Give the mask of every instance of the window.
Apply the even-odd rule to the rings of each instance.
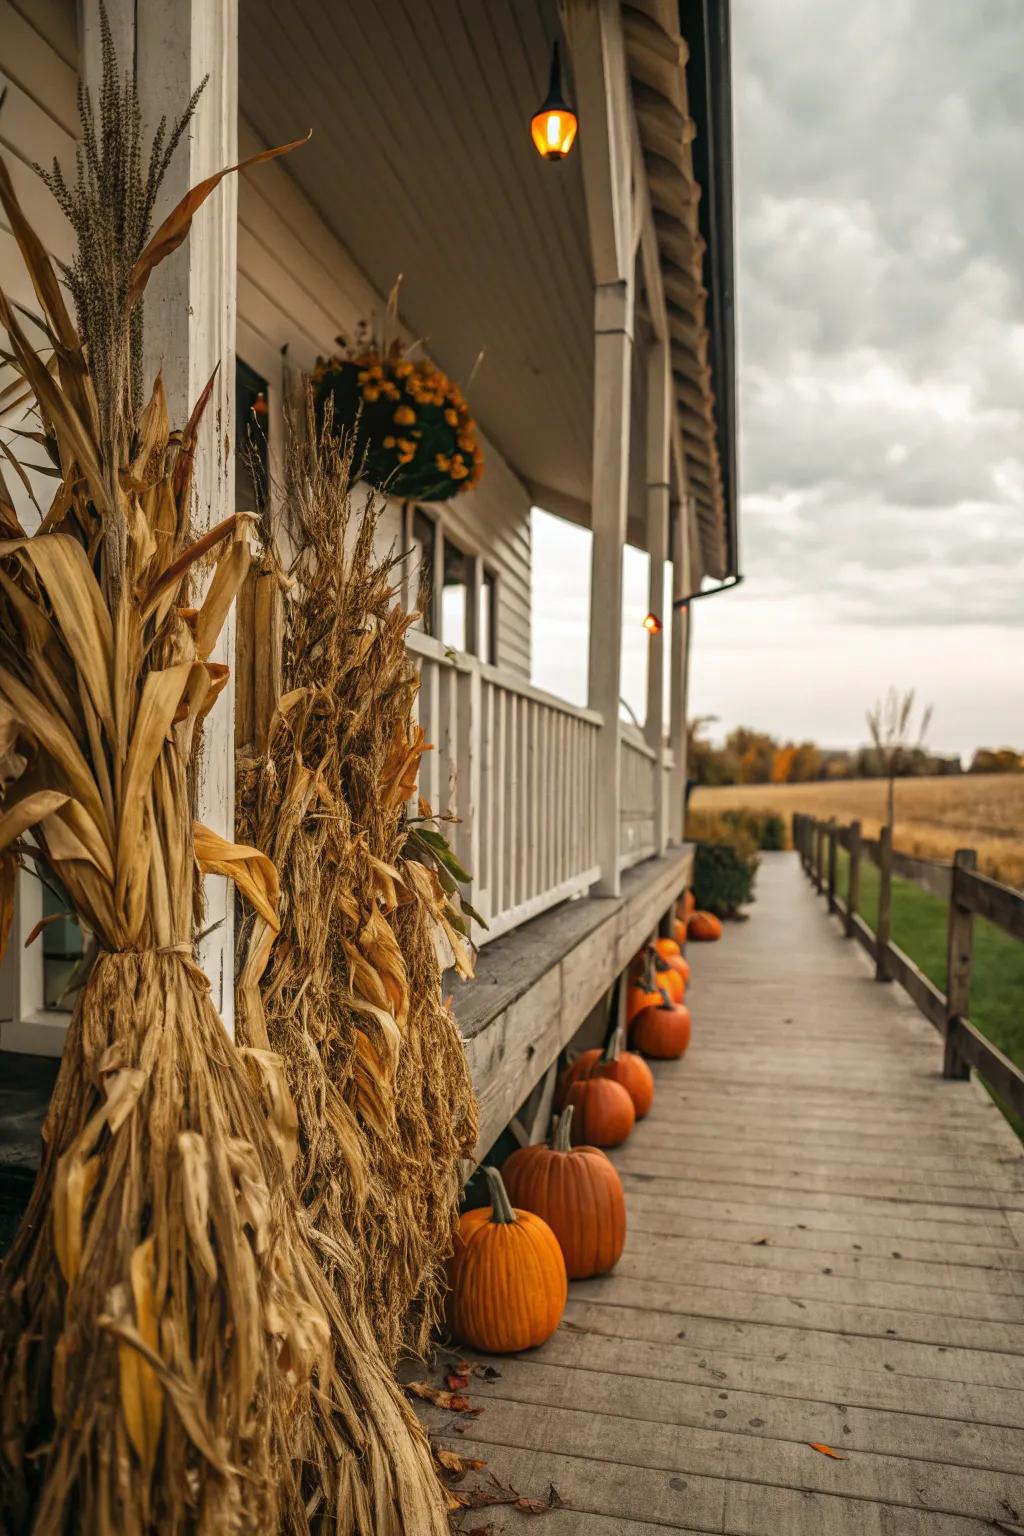
[[[444,542],[442,605],[442,629],[441,638],[444,645],[458,651],[468,651],[470,642],[470,595],[473,589],[473,561],[446,536]]]
[[[478,637],[477,651],[481,661],[491,665],[497,665],[497,576],[484,566],[479,594]]]
[[[84,950],[83,937],[77,921],[69,912],[70,904],[63,891],[49,876],[43,891],[43,914],[46,925],[42,934],[43,962],[44,1005],[48,1009],[70,1012],[74,999],[70,986]]]
[[[268,435],[269,431],[268,382],[241,360],[236,359],[235,439],[236,464],[235,475],[236,509],[242,511],[258,511],[266,495],[269,475]]]
[[[428,634],[435,634],[433,594],[435,554],[437,530],[433,520],[417,507],[412,510],[410,537],[409,608],[419,608],[422,615],[422,628]]]

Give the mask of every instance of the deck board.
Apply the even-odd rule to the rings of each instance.
[[[573,1285],[563,1324],[548,1346],[515,1359],[493,1361],[501,1377],[473,1383],[472,1400],[485,1411],[443,1442],[486,1458],[496,1477],[536,1496],[553,1483],[565,1504],[542,1520],[545,1536],[650,1536],[666,1531],[738,1536],[969,1536],[1024,1524],[1024,1164],[1019,1143],[977,1084],[942,1081],[936,1033],[896,987],[875,984],[858,949],[843,939],[789,854],[766,857],[752,918],[728,928],[723,944],[691,949],[694,1042],[684,1062],[659,1065],[653,1113],[614,1157],[624,1177],[630,1225],[626,1251],[614,1275]],[[538,1525],[501,1505],[469,1515],[464,1525],[511,1533]],[[811,1440],[831,1444],[844,1458],[836,1461],[809,1448]],[[432,1409],[434,1430],[452,1426]]]

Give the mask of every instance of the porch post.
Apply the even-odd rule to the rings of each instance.
[[[670,743],[673,754],[673,766],[669,780],[668,834],[671,843],[683,842],[685,826],[685,793],[687,773],[687,695],[689,640],[689,614],[687,609],[673,607],[670,646]],[[671,503],[671,550],[674,600],[689,590],[689,564],[687,552],[688,499]]]
[[[581,126],[580,150],[595,287],[595,355],[592,478],[592,541],[589,704],[603,716],[596,749],[597,859],[601,874],[593,889],[599,895],[619,895],[621,787],[619,729],[622,605],[622,561],[626,536],[637,218],[633,187],[633,119],[620,0],[566,0],[565,19]]]
[[[669,838],[669,796],[665,770],[664,676],[666,646],[671,643],[672,613],[665,611],[665,564],[668,554],[670,503],[670,443],[671,379],[669,346],[661,339],[649,351],[647,372],[646,529],[649,558],[649,611],[662,620],[662,630],[649,636],[645,733],[647,743],[656,754],[654,765],[655,844],[658,855],[664,854]]]
[[[593,454],[591,605],[589,660],[589,706],[601,713],[603,721],[597,744],[597,860],[602,873],[595,887],[596,894],[616,896],[620,893],[620,845],[621,767],[619,705],[621,691],[622,577],[627,518],[633,304],[631,283],[599,286],[596,293],[594,437]]]
[[[198,442],[192,519],[197,530],[212,527],[234,511],[234,440],[237,180],[227,176],[195,218],[188,241],[155,270],[146,295],[145,376],[147,387],[161,371],[172,425],[182,425],[215,368],[219,369]],[[162,116],[177,117],[204,76],[210,75],[194,117],[171,162],[154,218],[157,223],[194,183],[237,160],[237,0],[161,0],[160,4],[132,5],[129,0],[106,5],[121,69],[135,69],[144,126],[151,135]],[[234,675],[206,722],[198,810],[199,819],[228,839],[234,836]],[[217,925],[200,946],[200,960],[211,981],[213,999],[229,1032],[233,1032],[233,897],[223,876],[206,879],[206,927]],[[84,70],[95,102],[99,83],[99,0],[81,0]],[[234,666],[234,612],[222,630],[213,659]]]

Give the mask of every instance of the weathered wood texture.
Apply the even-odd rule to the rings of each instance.
[[[793,841],[803,867],[820,891],[820,847],[825,836],[833,847],[836,837],[850,850],[848,891],[845,900],[835,894],[832,866],[830,862],[829,906],[842,915],[847,936],[858,938],[875,961],[876,980],[898,982],[944,1038],[943,1074],[947,1079],[967,1078],[973,1066],[1009,1110],[1024,1118],[1024,1071],[994,1046],[968,1019],[975,914],[981,915],[1013,937],[1024,939],[1024,894],[976,872],[976,850],[959,850],[950,866],[902,855],[892,848],[892,828],[883,826],[878,841],[861,838],[859,822],[843,829],[797,812],[793,818]],[[897,875],[949,903],[946,988],[943,992],[891,938],[892,879]],[[857,914],[860,852],[864,852],[881,871],[876,932]]]
[[[649,860],[623,874],[621,896],[580,898],[517,928],[480,951],[475,980],[455,993],[455,1011],[463,1034],[480,1108],[479,1156],[484,1154],[598,1003],[688,882],[692,863],[692,848],[671,847],[663,858]]]
[[[790,854],[768,854],[763,860],[758,904],[749,923],[729,926],[721,945],[691,948],[694,1042],[683,1062],[659,1064],[653,1112],[614,1157],[626,1185],[630,1229],[624,1257],[612,1276],[572,1285],[564,1324],[545,1348],[493,1363],[501,1377],[471,1384],[473,1403],[485,1411],[444,1443],[486,1458],[498,1478],[533,1496],[554,1484],[566,1506],[544,1517],[544,1536],[648,1536],[667,1531],[756,1536],[971,1536],[1019,1526],[1024,1500],[1024,1173],[1020,1146],[997,1109],[976,1083],[943,1080],[934,1032],[898,986],[878,987],[857,947],[846,943]],[[533,1530],[536,1522],[501,1507],[481,1512],[497,1534]],[[812,1441],[834,1447],[841,1460],[812,1449]]]

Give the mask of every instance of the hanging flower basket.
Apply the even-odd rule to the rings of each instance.
[[[386,348],[366,344],[353,354],[320,359],[313,375],[320,412],[331,399],[335,427],[354,433],[354,463],[364,479],[377,489],[402,499],[423,502],[447,500],[477,484],[483,472],[483,455],[476,438],[476,427],[460,389],[427,359],[411,360],[397,341]]]

